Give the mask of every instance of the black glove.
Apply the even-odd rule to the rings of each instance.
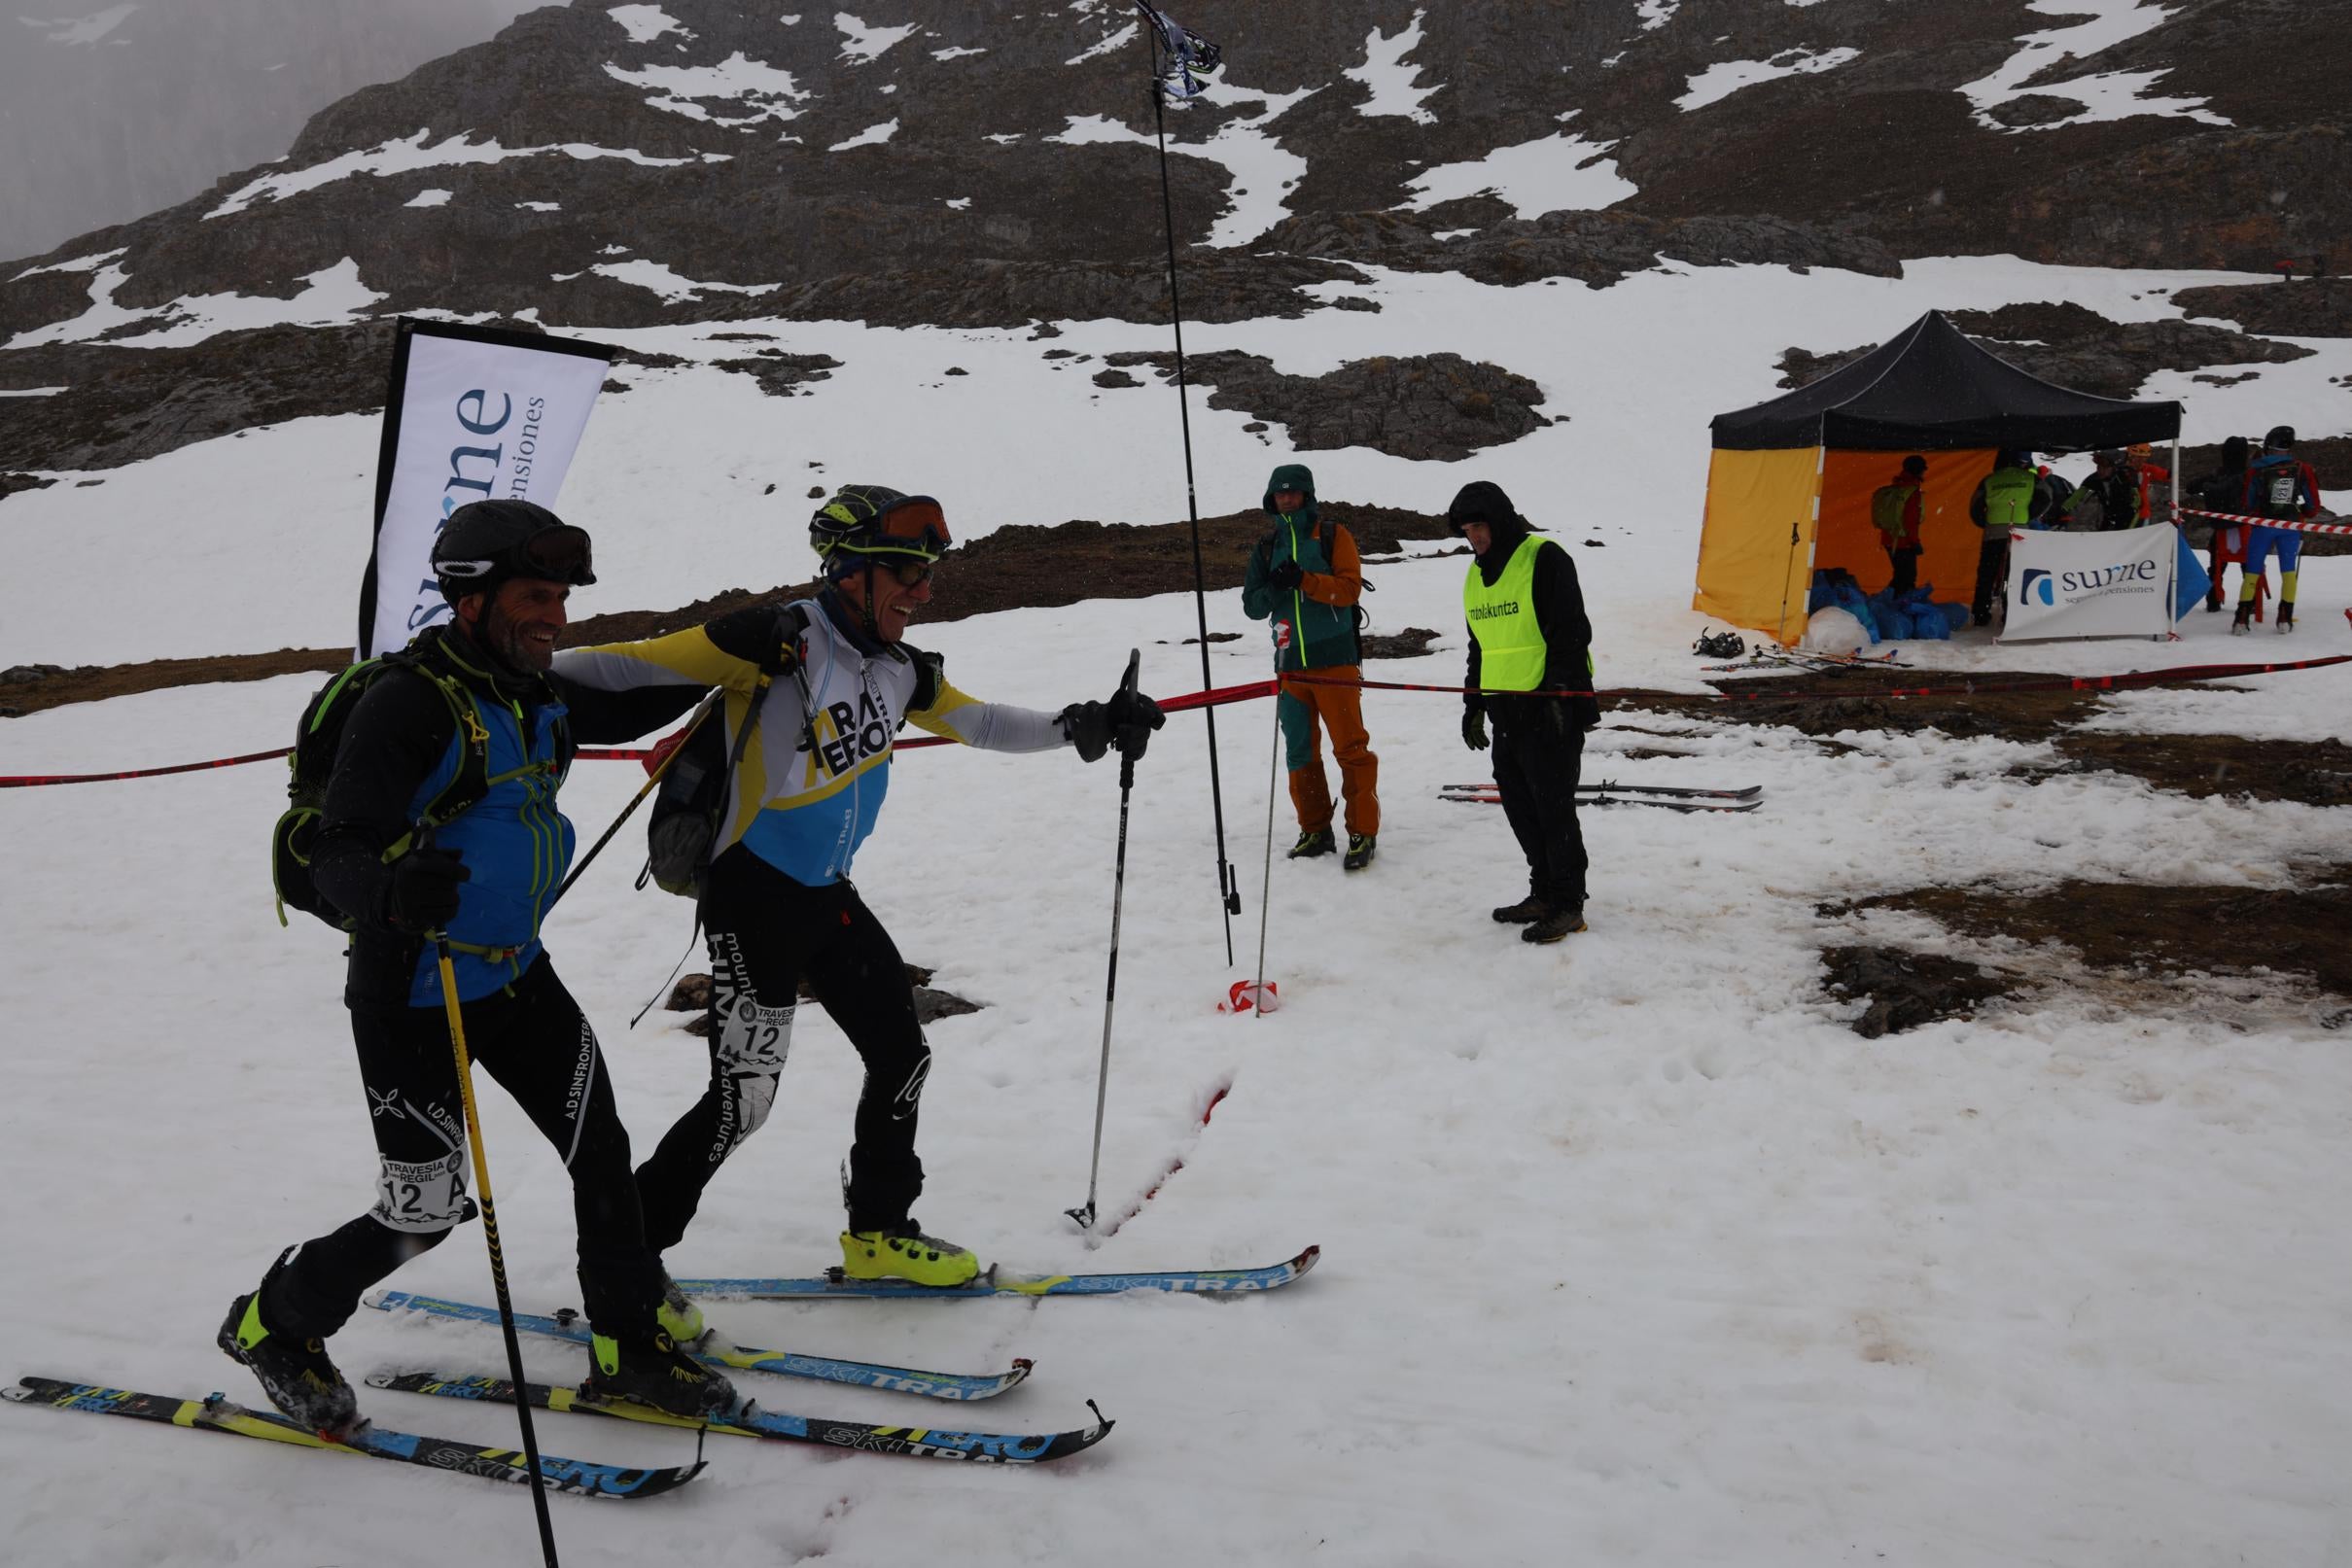
[[[1298,587],[1303,578],[1304,572],[1296,560],[1287,558],[1276,563],[1269,575],[1269,581],[1276,590],[1289,591]]]
[[[1067,706],[1058,716],[1060,724],[1083,761],[1091,763],[1100,759],[1108,749],[1111,740],[1111,724],[1103,703],[1087,702]]]
[[[1465,710],[1461,724],[1461,733],[1465,746],[1474,750],[1486,750],[1490,746],[1484,712],[1478,709]]]
[[[1153,700],[1143,694],[1120,689],[1104,707],[1112,734],[1112,742],[1123,756],[1136,759],[1143,755],[1151,732],[1165,726],[1165,714]]]
[[[460,905],[459,885],[471,879],[471,871],[458,852],[426,846],[413,850],[393,864],[387,902],[388,923],[399,930],[419,935],[443,927],[457,913]]]

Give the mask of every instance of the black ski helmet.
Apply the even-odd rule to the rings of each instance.
[[[859,564],[873,564],[874,557],[936,561],[953,542],[939,502],[928,496],[910,496],[882,485],[845,485],[814,512],[810,524],[810,541],[829,576],[837,576]]]
[[[496,499],[469,503],[452,512],[432,545],[430,560],[443,597],[452,604],[467,594],[495,591],[505,580],[533,576],[581,587],[595,583],[588,533],[567,524],[548,509],[527,500]]]
[[[2271,429],[2265,436],[2264,443],[2265,450],[2289,450],[2297,443],[2297,434],[2293,427],[2282,425]]]

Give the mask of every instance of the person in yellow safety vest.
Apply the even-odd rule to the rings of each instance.
[[[1599,711],[1592,690],[1591,631],[1573,559],[1555,540],[1537,537],[1498,485],[1480,480],[1464,486],[1449,507],[1448,521],[1468,542],[1475,558],[1464,582],[1464,610],[1469,632],[1462,738],[1473,750],[1489,749],[1488,718],[1492,718],[1492,761],[1505,814],[1528,865],[1528,896],[1491,912],[1495,923],[1523,925],[1523,941],[1551,944],[1585,928],[1588,861],[1575,807],[1584,733],[1598,723]]]
[[[2039,526],[2050,500],[2032,464],[2032,453],[2021,451],[2002,452],[1992,472],[1978,486],[1970,502],[1970,515],[1983,532],[1972,607],[1974,624],[1981,627],[1990,624],[1992,608],[2007,577],[2012,529]]]

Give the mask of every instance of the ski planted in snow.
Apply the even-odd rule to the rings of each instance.
[[[1319,1246],[1311,1246],[1287,1262],[1254,1269],[1037,1275],[1015,1274],[994,1265],[966,1285],[951,1287],[925,1286],[898,1279],[855,1279],[835,1268],[819,1276],[681,1279],[674,1282],[690,1296],[749,1299],[982,1299],[991,1297],[1108,1295],[1143,1291],[1194,1294],[1264,1292],[1288,1285],[1310,1271],[1319,1256]]]
[[[869,1424],[765,1411],[750,1405],[734,1415],[700,1420],[631,1403],[599,1401],[577,1387],[532,1383],[523,1385],[532,1406],[555,1411],[600,1414],[629,1420],[851,1450],[987,1463],[1033,1464],[1067,1457],[1100,1443],[1115,1424],[1098,1411],[1095,1425],[1058,1433],[992,1434]],[[448,1376],[419,1372],[371,1375],[366,1381],[374,1388],[470,1400],[513,1403],[515,1385],[509,1379],[484,1376]]]
[[[341,1441],[321,1437],[273,1412],[247,1410],[217,1394],[199,1401],[29,1376],[0,1393],[11,1402],[123,1416],[184,1428],[226,1433],[291,1446],[401,1462],[438,1471],[523,1484],[531,1482],[522,1453],[463,1441],[413,1435],[368,1423]],[[654,1496],[685,1484],[703,1470],[705,1461],[675,1467],[634,1468],[541,1454],[540,1472],[549,1489],[567,1494],[625,1500]]]
[[[732,1370],[760,1372],[814,1380],[879,1388],[952,1401],[973,1401],[994,1397],[1018,1385],[1032,1373],[1034,1362],[1017,1358],[1009,1371],[998,1374],[962,1374],[937,1372],[730,1344],[713,1334],[697,1344],[682,1346],[706,1364]],[[368,1305],[386,1310],[415,1310],[453,1320],[496,1324],[500,1320],[496,1307],[384,1290],[367,1297]],[[586,1321],[569,1310],[552,1316],[516,1312],[513,1319],[519,1331],[588,1344],[592,1334]]]
[[[1738,789],[1704,788],[1626,784],[1605,781],[1597,784],[1579,784],[1576,787],[1578,794],[1609,793],[1745,801],[1759,799],[1763,792],[1761,784]],[[1495,793],[1500,786],[1491,781],[1441,784],[1441,793]]]
[[[1762,804],[1760,797],[1706,798],[1692,796],[1663,796],[1653,793],[1584,793],[1580,788],[1576,799],[1580,808],[1604,808],[1620,806],[1643,806],[1661,808],[1686,814],[1699,812],[1740,814],[1754,811]],[[1441,789],[1439,798],[1450,803],[1499,805],[1503,802],[1499,789],[1491,785],[1482,789],[1465,789],[1449,786]]]

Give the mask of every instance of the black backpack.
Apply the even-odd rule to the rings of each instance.
[[[730,782],[756,727],[765,699],[784,665],[765,663],[732,749],[725,744],[724,725],[698,715],[678,745],[648,814],[648,861],[634,885],[641,889],[649,880],[666,892],[698,900],[730,790]],[[788,635],[795,642],[807,626],[804,614],[796,612],[785,622]]]
[[[288,905],[340,930],[349,931],[352,921],[318,892],[310,873],[311,854],[320,829],[323,801],[345,726],[366,691],[391,670],[406,669],[431,681],[449,704],[457,735],[463,738],[459,764],[449,784],[429,804],[415,826],[428,831],[449,821],[483,798],[493,783],[488,774],[488,732],[481,723],[471,696],[461,682],[404,650],[351,665],[312,695],[302,713],[290,755],[289,806],[272,828],[271,847],[278,918],[284,926]],[[406,852],[416,834],[406,834],[384,852],[388,861]]]

